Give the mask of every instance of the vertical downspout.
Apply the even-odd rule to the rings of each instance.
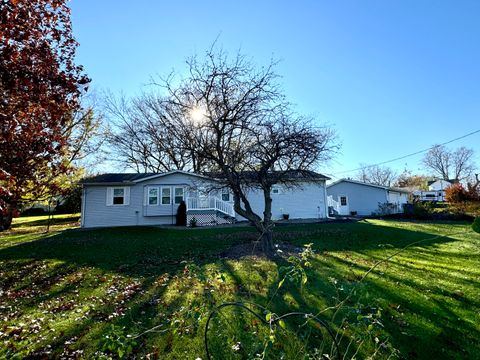
[[[86,193],[87,195],[86,189],[84,184],[82,187],[82,193],[81,212],[81,219],[80,224],[82,228],[84,227],[85,223],[85,219],[86,201]]]
[[[323,180],[324,194],[324,200],[325,214],[324,218],[329,218],[328,211],[328,197],[326,187],[326,180]]]

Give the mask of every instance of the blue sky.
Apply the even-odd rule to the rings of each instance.
[[[343,148],[335,161],[322,169],[326,174],[357,168],[360,163],[377,163],[404,155],[452,139],[480,128],[480,1],[407,1],[178,1],[72,0],[71,4],[74,34],[80,43],[77,61],[85,66],[96,90],[108,90],[133,95],[144,90],[152,75],[169,73],[173,69],[181,73],[184,69],[184,59],[195,53],[202,54],[218,36],[218,44],[232,53],[239,49],[260,66],[268,63],[272,57],[281,61],[277,69],[289,100],[295,104],[298,112],[315,116],[319,123],[330,123],[337,131]],[[476,162],[480,168],[480,132],[450,145],[472,147],[476,152]],[[414,172],[420,172],[419,156],[389,164],[400,171],[406,166]]]

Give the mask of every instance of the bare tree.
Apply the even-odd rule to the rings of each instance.
[[[206,54],[206,60],[201,62],[195,56],[187,61],[189,75],[178,83],[170,77],[160,83],[168,93],[168,112],[178,115],[169,117],[179,139],[183,139],[183,146],[191,149],[195,156],[203,160],[205,169],[214,172],[221,183],[233,192],[234,208],[237,213],[250,221],[261,234],[264,253],[271,254],[273,249],[271,188],[275,183],[294,187],[299,174],[307,181],[315,181],[315,175],[312,171],[321,163],[328,160],[338,148],[334,131],[327,127],[317,127],[308,119],[296,115],[291,109],[278,85],[273,63],[263,68],[256,68],[240,54],[231,59],[223,52],[210,49]],[[264,205],[263,214],[255,213],[247,197],[249,191],[263,191]]]
[[[396,179],[394,185],[403,188],[408,188],[418,190],[428,190],[428,184],[427,186],[429,180],[434,180],[434,178],[428,177],[424,175],[414,174],[410,170],[405,169]]]
[[[368,183],[384,186],[391,186],[395,181],[398,176],[395,171],[388,167],[384,167],[376,165],[371,166],[364,164],[360,164],[361,169],[357,175],[357,178],[361,181]]]
[[[467,192],[471,200],[478,201],[480,201],[480,174],[476,173],[467,182]]]
[[[450,150],[442,145],[437,145],[430,149],[423,159],[424,166],[429,170],[433,171],[435,175],[445,180],[452,180],[459,181],[469,177],[471,175],[475,168],[472,161],[474,153],[473,149],[471,149],[464,147],[457,148],[456,150]]]
[[[108,130],[104,121],[104,116],[97,103],[94,95],[92,93],[85,95],[81,98],[81,105],[72,115],[68,120],[62,135],[68,139],[68,150],[67,161],[77,166],[81,166],[88,162],[88,158],[94,157],[96,162],[100,161],[101,157],[102,148],[106,140],[105,136]]]
[[[129,101],[123,96],[117,98],[110,94],[105,99],[105,109],[111,120],[112,128],[108,137],[108,141],[113,148],[118,161],[138,172],[158,172],[176,170],[189,170],[198,171],[202,170],[203,163],[192,149],[193,143],[192,132],[196,130],[183,120],[184,116],[176,107],[172,107],[170,102],[166,98],[152,94],[144,94]]]

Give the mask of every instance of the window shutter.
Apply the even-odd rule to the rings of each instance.
[[[125,187],[124,190],[124,205],[129,205],[130,203],[130,187]]]
[[[106,192],[106,205],[108,206],[112,206],[113,204],[113,188],[109,187]]]

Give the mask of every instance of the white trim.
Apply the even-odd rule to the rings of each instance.
[[[386,190],[391,191],[393,191],[401,193],[405,193],[407,194],[411,192],[409,191],[398,188],[395,188],[373,184],[367,183],[365,182],[348,179],[341,179],[339,180],[334,182],[326,186],[329,188],[338,184],[342,182],[346,182],[354,184],[362,185]]]
[[[173,200],[173,204],[178,205],[181,203],[176,203],[176,197],[177,197],[176,193],[176,189],[182,189],[182,201],[185,201],[185,187],[183,186],[173,186],[173,197],[172,195]]]
[[[85,187],[82,188],[82,192],[81,211],[81,217],[80,226],[83,228],[85,224],[85,216],[86,210],[85,212],[86,206],[86,194],[87,192]]]
[[[328,201],[328,196],[326,187],[326,183],[324,180],[323,184],[324,194],[324,208],[325,214],[324,212],[324,217],[328,219],[329,217],[330,219],[329,212],[328,206],[329,208]],[[333,200],[333,197],[332,198]]]
[[[348,215],[350,214],[350,210],[349,203],[348,195],[344,194],[341,194],[337,196],[338,202],[338,209],[339,215],[344,215],[342,216]],[[345,198],[345,205],[342,204],[342,198]]]
[[[341,207],[342,206],[347,206],[349,205],[348,196],[346,195],[338,195],[338,201]],[[342,198],[346,199],[345,200],[345,204],[342,204]]]
[[[170,186],[160,186],[160,205],[166,206],[168,205],[172,205],[172,187]],[[169,191],[169,203],[163,203],[163,189],[168,189]]]
[[[129,187],[121,186],[115,186],[111,187],[107,187],[106,192],[106,206],[125,206],[129,205],[130,195],[130,189]],[[123,191],[123,203],[121,204],[114,204],[114,190],[118,190],[116,189],[122,189]]]
[[[138,183],[166,176],[171,175],[177,173],[186,175],[190,175],[192,176],[210,180],[211,181],[217,181],[217,180],[211,177],[181,170],[174,170],[169,172],[158,174],[157,174],[147,177],[135,180],[133,180],[133,183]]]
[[[159,205],[160,191],[158,186],[148,186],[147,188],[147,192],[146,205],[149,206],[157,206]],[[156,190],[157,192],[156,199],[156,203],[154,204],[150,204],[150,190]]]

